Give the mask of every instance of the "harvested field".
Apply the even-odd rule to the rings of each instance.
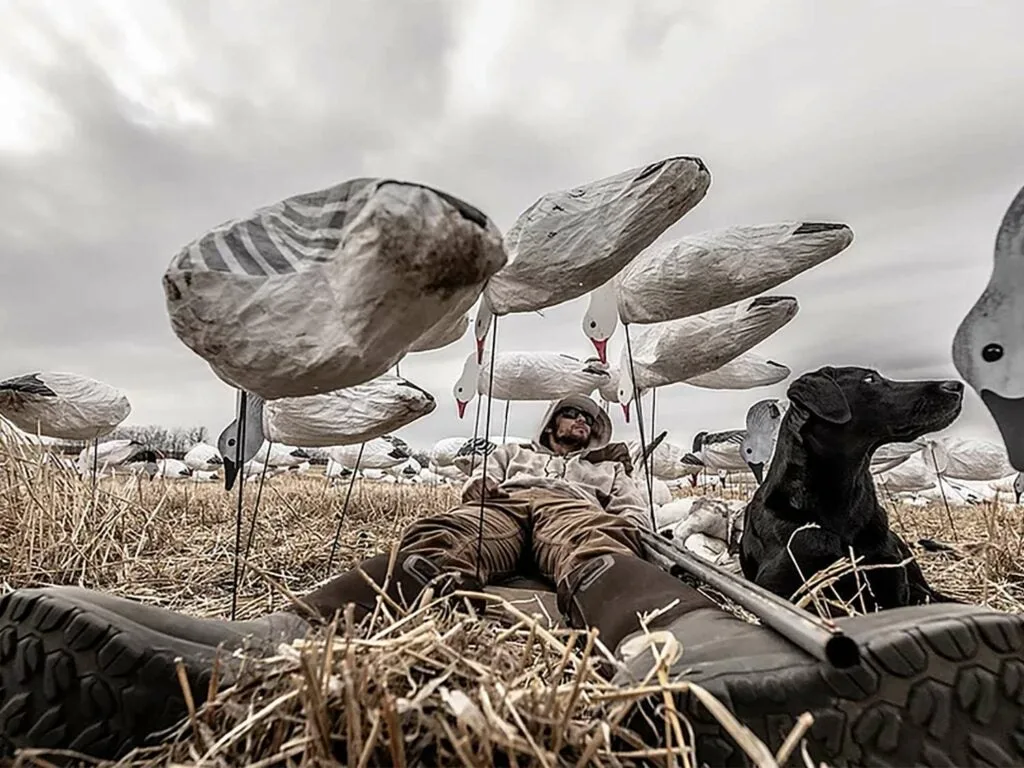
[[[384,603],[369,627],[333,626],[282,651],[279,657],[249,664],[238,682],[199,707],[174,742],[126,757],[123,765],[322,765],[338,759],[351,765],[488,764],[538,765],[629,764],[646,758],[665,765],[665,755],[651,752],[624,726],[642,693],[610,686],[602,661],[607,654],[594,635],[549,628],[534,606],[492,599],[487,618],[454,613],[429,600],[408,613]],[[235,496],[218,485],[182,481],[104,480],[98,488],[43,464],[32,449],[0,444],[0,558],[4,589],[51,584],[78,584],[200,616],[229,616],[235,540]],[[332,540],[347,486],[328,488],[322,475],[270,479],[264,487],[249,562],[239,593],[239,618],[255,617],[283,606],[288,600],[275,583],[299,596],[324,580]],[[955,551],[931,553],[915,550],[930,580],[940,590],[1003,610],[1020,611],[1024,603],[1021,571],[1024,525],[1016,509],[992,505],[947,510],[940,506],[893,509],[893,527],[911,542],[923,537],[953,544]],[[453,488],[364,483],[357,484],[342,532],[337,569],[385,549],[412,519],[444,510],[455,498]],[[752,738],[710,701],[706,708],[724,721],[758,765],[802,764],[798,736],[810,723],[797,721],[792,740],[768,747]],[[697,765],[685,712],[666,711],[676,765]],[[258,484],[248,483],[245,496],[246,532]],[[47,764],[44,754],[21,753],[21,764]]]

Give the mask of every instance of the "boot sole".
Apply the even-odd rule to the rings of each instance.
[[[8,748],[67,750],[102,759],[118,759],[136,747],[157,743],[187,718],[187,710],[174,659],[181,657],[196,707],[206,700],[216,649],[173,638],[93,606],[83,606],[43,590],[23,589],[0,598],[0,734]]]
[[[986,612],[925,619],[895,627],[878,622],[868,632],[850,634],[862,644],[862,661],[846,671],[807,661],[741,676],[727,670],[727,662],[705,665],[696,673],[681,676],[709,690],[776,753],[802,713],[809,710],[816,720],[805,736],[809,753],[816,764],[823,761],[834,768],[860,766],[1024,766],[1024,616]],[[680,696],[677,706],[687,715],[695,731],[697,760],[710,765],[731,766],[754,765],[692,693]],[[798,748],[786,765],[804,765]]]

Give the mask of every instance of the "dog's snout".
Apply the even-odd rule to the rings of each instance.
[[[944,382],[940,385],[940,389],[951,394],[961,395],[964,391],[964,385],[961,381],[950,380]]]

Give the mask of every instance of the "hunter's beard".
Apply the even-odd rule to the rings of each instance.
[[[570,450],[579,450],[583,448],[589,443],[590,435],[588,434],[586,438],[581,438],[571,434],[559,434],[557,431],[552,433],[551,438],[553,441]]]

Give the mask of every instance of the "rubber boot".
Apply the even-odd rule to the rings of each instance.
[[[640,630],[638,615],[675,604],[659,618],[663,622],[691,611],[715,605],[710,599],[653,564],[634,556],[605,554],[590,560],[574,572],[567,575],[558,585],[558,606],[570,625],[576,627],[597,627],[600,639],[609,649],[615,649],[625,637]]]
[[[198,618],[95,591],[73,587],[18,590],[0,599],[0,740],[17,747],[71,750],[102,759],[116,759],[137,746],[158,743],[188,716],[174,660],[181,657],[196,705],[205,702],[215,658],[220,658],[219,682],[226,686],[234,680],[241,662],[230,653],[241,648],[257,658],[275,653],[280,644],[304,637],[313,627],[293,608],[247,622]],[[355,603],[357,621],[374,609],[378,594],[355,569],[336,578],[303,599],[325,622],[349,603]],[[421,556],[399,555],[385,593],[399,604],[411,602],[428,583],[435,582],[440,593],[461,586],[473,589],[466,579],[448,578]],[[378,584],[384,583],[390,556],[381,555],[363,562],[360,567]]]
[[[937,604],[895,609],[837,620],[837,625],[860,646],[860,662],[841,670],[808,654],[769,628],[742,620],[718,608],[704,608],[651,624],[662,630],[653,634],[655,644],[663,650],[673,646],[679,655],[668,671],[671,681],[686,680],[708,690],[775,753],[802,713],[810,711],[815,721],[805,738],[812,763],[833,766],[899,766],[1024,765],[1024,617],[969,605]],[[677,695],[676,706],[686,716],[696,736],[696,762],[724,767],[755,765],[696,697],[688,693]],[[648,639],[639,633],[625,637],[616,649],[625,666],[612,681],[625,687],[647,678],[655,665]],[[628,723],[650,743],[664,746],[664,720],[653,713],[663,709],[665,699],[660,694],[647,699]],[[787,765],[804,765],[798,749]]]
[[[17,590],[0,599],[0,736],[9,746],[69,750],[111,760],[134,748],[158,742],[188,715],[174,660],[181,657],[195,703],[206,701],[215,658],[219,658],[217,679],[226,686],[236,677],[241,661],[231,653],[240,649],[257,658],[275,653],[280,644],[305,636],[311,626],[291,612],[278,612],[253,621],[228,621],[198,618],[75,586]]]
[[[343,612],[347,604],[354,604],[354,617],[357,624],[374,610],[381,592],[403,608],[408,608],[429,583],[434,589],[436,598],[460,589],[478,592],[481,587],[472,577],[456,572],[446,572],[421,555],[398,552],[389,579],[387,570],[392,556],[386,553],[372,557],[302,598],[303,602],[317,613],[325,621],[331,620],[335,614]],[[372,579],[374,586],[369,583],[366,577]],[[359,569],[367,576],[360,575]]]

